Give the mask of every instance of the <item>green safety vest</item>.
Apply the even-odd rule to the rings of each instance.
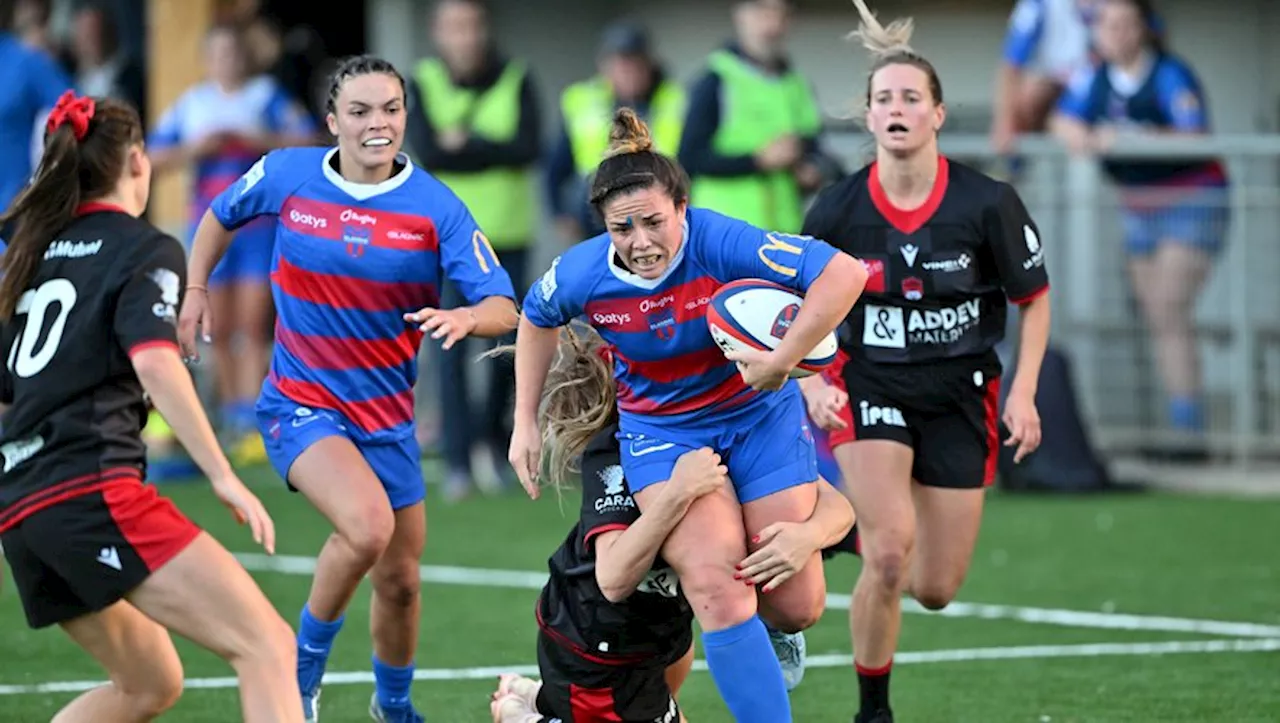
[[[816,136],[821,127],[820,113],[805,79],[793,70],[779,77],[765,75],[730,51],[720,49],[709,56],[709,70],[720,76],[722,103],[719,127],[711,142],[716,154],[731,156],[753,155],[778,138],[788,134],[804,137]],[[761,228],[788,233],[798,233],[802,228],[804,212],[802,195],[791,171],[784,170],[741,176],[698,176],[692,179],[691,203],[746,221]]]
[[[461,129],[474,136],[495,143],[510,142],[517,134],[522,110],[520,100],[526,69],[522,62],[511,61],[507,63],[498,81],[491,87],[482,91],[456,86],[443,62],[435,58],[422,60],[416,67],[415,78],[425,99],[427,120],[437,132]],[[527,168],[498,167],[474,172],[431,172],[462,200],[494,247],[501,250],[523,248],[532,241],[535,231],[536,191],[532,172]]]
[[[583,177],[590,176],[596,169],[609,147],[609,137],[616,101],[612,90],[604,79],[598,76],[567,87],[561,97],[561,109],[572,151],[576,172]],[[654,142],[654,150],[674,158],[678,150],[686,109],[686,94],[678,84],[663,80],[657,88],[650,104],[648,123]]]

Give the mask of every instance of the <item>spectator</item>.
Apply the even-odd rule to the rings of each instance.
[[[784,50],[791,8],[785,0],[744,0],[736,4],[733,16],[736,40],[709,55],[707,72],[693,86],[678,159],[692,178],[691,204],[712,209],[767,229],[798,234],[803,220],[803,197],[823,184],[823,157],[817,145],[822,123],[816,100],[805,78],[792,68]]]
[[[310,143],[318,130],[305,110],[271,78],[251,75],[240,32],[234,26],[220,25],[209,30],[205,42],[208,79],[188,89],[162,116],[148,140],[156,172],[192,165],[194,180],[191,208],[191,234],[214,197],[246,172],[268,149]],[[220,422],[239,464],[265,460],[253,405],[266,374],[272,339],[273,308],[269,281],[274,245],[274,220],[261,219],[242,228],[211,277],[210,300],[216,318],[226,320],[212,339],[218,395],[222,405]]]
[[[519,295],[524,295],[529,251],[536,233],[537,198],[533,167],[540,153],[540,117],[535,86],[525,62],[505,57],[492,43],[487,10],[481,0],[443,0],[436,7],[431,30],[439,56],[418,62],[410,91],[407,137],[420,165],[449,187],[469,208],[483,234],[474,243],[491,245]],[[466,340],[441,353],[439,370],[446,465],[445,496],[453,500],[467,494],[473,481],[483,492],[499,490],[509,441],[506,405],[513,392],[513,367],[499,360],[487,365],[494,376],[486,386],[486,400],[480,410],[470,397],[467,376],[474,354]],[[445,281],[441,303],[443,309],[465,305],[458,287]]]
[[[63,54],[63,50],[51,30],[52,0],[13,0],[15,3],[13,21],[14,32],[22,43],[31,48],[43,52],[53,58],[60,59]]]
[[[560,98],[561,126],[558,142],[546,168],[546,195],[562,239],[570,244],[600,234],[605,230],[587,200],[586,179],[595,170],[608,146],[614,111],[620,107],[631,107],[653,130],[656,151],[672,156],[677,153],[686,109],[686,94],[677,82],[671,80],[653,52],[648,32],[644,27],[630,22],[619,22],[607,27],[602,35],[595,75],[566,87]]]
[[[4,71],[6,81],[0,89],[0,208],[7,208],[12,200],[28,181],[33,169],[33,134],[42,138],[42,128],[36,130],[63,92],[71,88],[71,82],[47,53],[27,47],[14,32],[15,0],[0,0],[0,66]]]
[[[1131,283],[1155,344],[1158,366],[1168,397],[1168,421],[1174,429],[1199,433],[1204,424],[1199,357],[1192,319],[1193,307],[1224,239],[1227,220],[1227,177],[1219,160],[1106,160],[1103,167],[1120,188]],[[1074,151],[1106,153],[1129,134],[1198,135],[1211,132],[1205,95],[1191,67],[1167,51],[1154,25],[1150,0],[1102,0],[1095,23],[1095,41],[1102,65],[1082,72],[1064,94],[1053,123],[1055,133]]]
[[[143,64],[121,52],[118,40],[118,29],[115,18],[108,7],[100,2],[87,2],[77,8],[72,20],[72,34],[70,48],[75,83],[80,93],[91,96],[117,98],[135,106],[141,118],[147,118],[146,96],[147,92]]]
[[[992,146],[1000,154],[1012,153],[1017,135],[1044,131],[1055,103],[1074,74],[1090,64],[1089,19],[1098,0],[1019,0],[1010,17],[1002,58],[998,67],[991,133]]]

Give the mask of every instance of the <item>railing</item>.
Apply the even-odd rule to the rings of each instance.
[[[1071,156],[1050,137],[1025,138],[1018,149],[1026,164],[1017,188],[1043,232],[1052,284],[1054,305],[1053,344],[1071,357],[1080,400],[1097,445],[1119,454],[1142,448],[1175,448],[1188,442],[1186,436],[1168,429],[1164,423],[1165,393],[1153,360],[1147,330],[1131,295],[1117,193],[1104,175],[1096,158]],[[1280,135],[1260,136],[1215,136],[1195,139],[1152,136],[1128,139],[1108,156],[1117,159],[1222,159],[1232,182],[1224,201],[1230,214],[1224,243],[1195,305],[1196,336],[1201,354],[1208,429],[1202,440],[1215,453],[1242,465],[1280,452]],[[940,144],[949,157],[989,170],[1001,167],[985,136],[944,134]],[[831,138],[831,147],[852,165],[865,161],[874,150],[865,134],[840,133]]]

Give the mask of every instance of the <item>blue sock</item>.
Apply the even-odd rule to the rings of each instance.
[[[1177,430],[1195,432],[1204,429],[1203,407],[1199,400],[1193,396],[1172,397],[1169,401],[1168,411],[1170,424]]]
[[[402,709],[412,705],[409,697],[411,684],[413,680],[415,668],[414,664],[402,667],[388,665],[379,660],[375,655],[372,660],[376,692],[379,704],[384,709]]]
[[[308,606],[304,605],[300,618],[300,624],[297,639],[299,647],[309,653],[326,656],[328,655],[334,639],[343,625],[345,615],[341,616],[336,620],[331,622],[320,621],[312,616]]]
[[[703,645],[709,670],[722,697],[734,718],[740,723],[785,723],[791,721],[791,707],[781,670],[764,625],[757,615],[740,624],[723,630],[702,633]]]

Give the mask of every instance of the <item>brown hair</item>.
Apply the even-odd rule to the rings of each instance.
[[[887,27],[880,24],[863,0],[853,0],[861,17],[858,29],[849,34],[849,38],[859,40],[872,55],[873,63],[867,77],[866,102],[870,106],[873,76],[882,68],[893,65],[907,65],[917,68],[926,74],[933,101],[938,104],[943,103],[943,93],[940,79],[932,63],[914,50],[909,43],[914,30],[914,21],[910,18],[901,18],[893,21]]]
[[[593,177],[588,200],[602,217],[605,204],[615,196],[637,190],[659,186],[677,203],[688,200],[690,184],[689,177],[675,160],[655,151],[649,129],[632,108],[622,107],[615,112],[610,133],[610,146]]]
[[[569,479],[580,472],[581,455],[592,438],[617,419],[616,391],[613,376],[612,358],[607,344],[590,326],[573,321],[561,331],[555,358],[544,385],[539,412],[543,449],[547,451],[550,483],[560,492],[567,484]],[[512,344],[493,349],[482,356],[514,355],[515,348]]]
[[[0,226],[12,224],[13,232],[0,264],[4,274],[0,284],[0,320],[7,321],[12,317],[19,298],[31,282],[46,251],[56,235],[72,221],[77,207],[83,202],[112,194],[123,173],[129,147],[143,142],[142,124],[136,110],[129,104],[111,99],[97,98],[83,138],[78,140],[72,122],[62,123],[45,132],[43,156],[32,180],[0,218]]]

